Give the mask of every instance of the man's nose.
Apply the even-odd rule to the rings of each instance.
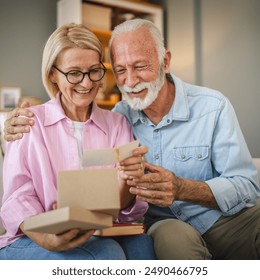
[[[132,70],[128,70],[127,73],[125,81],[125,84],[129,87],[134,87],[139,83],[139,79],[137,74],[136,71],[135,71],[131,69]]]

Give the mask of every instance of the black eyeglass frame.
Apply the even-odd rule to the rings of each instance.
[[[91,71],[84,72],[83,72],[79,70],[73,70],[66,72],[64,72],[61,70],[55,65],[53,65],[53,69],[54,68],[64,75],[69,83],[74,85],[79,84],[84,80],[86,74],[87,76],[88,74],[88,78],[93,82],[97,82],[101,80],[104,76],[107,70],[107,69],[104,64],[100,61],[100,62],[102,66],[103,67],[99,67],[89,70]],[[82,78],[79,82],[75,83],[70,82],[68,78],[68,75],[72,72],[77,72],[75,71],[82,73]],[[104,70],[104,72],[101,78],[97,80],[94,80],[90,78],[90,76],[91,72],[93,72],[97,70],[98,70],[100,69]]]

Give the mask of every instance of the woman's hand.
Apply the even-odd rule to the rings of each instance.
[[[95,231],[96,230],[89,230],[84,233],[79,235],[80,231],[80,229],[72,229],[63,233],[59,234],[53,234],[34,232],[26,231],[25,232],[23,222],[20,226],[20,228],[24,234],[37,244],[47,250],[52,251],[64,251],[73,249],[79,246],[84,243],[92,236]],[[57,209],[57,203],[55,202],[52,206],[53,210]]]
[[[118,163],[120,192],[120,195],[121,209],[123,209],[131,205],[135,199],[135,195],[130,193],[129,190],[130,186],[127,183],[127,181],[142,177],[144,173],[145,163],[145,159],[144,155],[147,153],[148,149],[146,146],[142,146],[133,150],[133,155],[123,160]]]
[[[141,146],[133,150],[133,155],[123,160],[118,163],[119,174],[121,179],[126,180],[130,180],[134,178],[138,178],[142,176],[144,174],[145,160],[145,155],[148,151],[148,148],[145,146]]]
[[[89,230],[84,233],[79,235],[80,230],[78,229],[72,229],[64,233],[60,234],[53,234],[34,232],[24,231],[23,228],[23,222],[20,227],[24,234],[30,238],[33,241],[40,246],[49,251],[65,251],[73,249],[81,245],[87,241],[93,234],[96,230]]]

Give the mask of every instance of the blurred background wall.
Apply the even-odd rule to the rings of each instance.
[[[177,75],[188,82],[213,88],[219,90],[229,98],[236,110],[241,127],[253,157],[260,157],[260,95],[258,83],[260,79],[260,18],[257,14],[260,10],[260,0],[150,0],[151,3],[162,5],[165,11],[164,21],[165,25],[165,35],[167,47],[172,53],[171,69]],[[33,0],[0,0],[0,86],[14,86],[21,87],[23,95],[40,97],[44,101],[49,100],[41,83],[41,56],[43,45],[56,26],[56,0],[37,1]]]
[[[21,87],[23,95],[41,97],[45,102],[48,98],[41,81],[41,59],[43,47],[47,39],[56,27],[56,0],[45,0],[41,1],[29,0],[0,0],[0,86],[4,86]]]
[[[260,92],[259,88],[260,74],[260,18],[258,14],[260,10],[260,0],[166,0],[160,2],[165,8],[166,13],[165,18],[166,35],[168,48],[172,51],[172,70],[186,81],[213,88],[219,90],[229,98],[235,108],[241,127],[249,147],[251,154],[255,157],[260,157]],[[152,1],[155,3],[159,1]]]

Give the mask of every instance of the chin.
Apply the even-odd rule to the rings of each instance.
[[[151,95],[147,94],[147,96],[143,99],[142,99],[138,97],[134,97],[132,98],[127,95],[128,94],[124,95],[126,100],[130,107],[134,110],[140,110],[140,111],[145,109],[149,107],[154,101],[157,97],[158,93],[157,94],[153,94]]]

